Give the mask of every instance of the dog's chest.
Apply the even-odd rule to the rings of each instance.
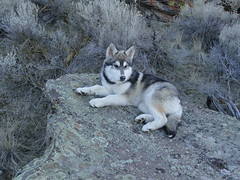
[[[119,84],[115,84],[111,85],[107,83],[103,83],[104,86],[108,89],[114,94],[122,94],[128,91],[131,85],[131,83],[129,82],[125,82],[127,83]]]

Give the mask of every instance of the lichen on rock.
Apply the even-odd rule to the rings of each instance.
[[[141,126],[133,120],[140,113],[138,109],[134,107],[115,107],[93,108],[89,106],[88,102],[94,96],[79,96],[71,90],[80,86],[93,85],[100,82],[97,74],[73,74],[71,75],[65,75],[55,80],[49,80],[46,85],[46,90],[55,110],[48,117],[47,133],[48,147],[42,157],[35,159],[24,167],[18,173],[14,179],[16,180],[21,179],[74,179],[92,180],[135,179],[139,180],[150,179],[164,179],[168,180],[177,179],[240,179],[240,168],[239,164],[240,160],[239,142],[240,136],[240,124],[238,120],[229,116],[205,109],[183,102],[184,112],[182,125],[179,128],[177,136],[173,139],[169,139],[161,129],[150,133],[145,133],[141,131]]]

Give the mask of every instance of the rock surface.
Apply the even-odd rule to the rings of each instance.
[[[48,147],[43,156],[35,159],[24,167],[18,173],[14,179],[55,180],[65,179],[82,180],[116,180],[120,179],[133,180],[168,180],[181,179],[179,180],[196,179],[201,180],[240,179],[240,122],[234,118],[209,110],[197,107],[183,101],[184,111],[183,119],[177,135],[174,139],[168,139],[163,130],[159,130],[149,133],[143,133],[141,130],[142,125],[134,122],[134,118],[140,113],[135,107],[118,107],[92,108],[88,105],[88,101],[94,97],[88,96],[80,96],[74,93],[72,89],[80,86],[93,85],[99,82],[98,75],[92,74],[75,74],[73,75],[66,75],[54,80],[49,80],[46,85],[47,92],[52,102],[55,109],[53,113],[49,115],[47,128],[48,140]]]
[[[139,2],[142,8],[143,8],[146,10],[150,10],[155,16],[159,18],[159,20],[163,22],[167,22],[171,21],[173,17],[179,13],[181,9],[182,8],[186,5],[192,6],[192,0],[140,0]],[[131,0],[129,1],[133,2]]]

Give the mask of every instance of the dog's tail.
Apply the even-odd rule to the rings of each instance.
[[[169,138],[174,138],[176,135],[178,126],[180,125],[181,119],[181,114],[170,114],[167,118],[168,120],[165,126],[165,130]]]

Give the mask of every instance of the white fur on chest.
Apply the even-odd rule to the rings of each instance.
[[[111,84],[107,83],[104,79],[102,82],[102,85],[108,89],[111,93],[112,94],[122,94],[126,92],[130,88],[131,84],[130,82],[126,82],[122,84]]]

